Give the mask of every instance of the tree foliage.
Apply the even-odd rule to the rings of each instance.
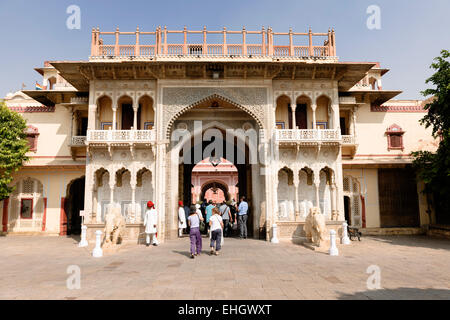
[[[434,86],[421,92],[426,97],[432,97],[424,107],[428,112],[419,122],[427,128],[431,127],[433,137],[440,140],[439,146],[436,152],[422,151],[413,152],[414,161],[413,164],[418,170],[419,177],[425,182],[425,192],[431,193],[437,196],[438,201],[437,205],[441,210],[450,211],[450,125],[450,60],[449,62],[450,53],[446,50],[441,50],[441,56],[435,58],[430,67],[436,71],[433,75],[425,81],[430,84]]]
[[[0,200],[7,198],[13,190],[13,188],[9,186],[13,179],[12,174],[17,171],[28,158],[26,155],[29,149],[28,142],[26,138],[26,122],[21,115],[7,108],[4,102],[0,101]]]

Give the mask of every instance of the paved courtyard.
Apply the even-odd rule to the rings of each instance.
[[[0,299],[450,299],[450,241],[417,236],[379,237],[366,237],[361,241],[345,247],[340,246],[340,256],[334,257],[312,251],[301,246],[288,243],[273,244],[257,240],[226,239],[222,254],[218,256],[209,256],[206,251],[207,243],[204,238],[204,253],[193,260],[188,258],[189,238],[169,241],[157,247],[149,247],[126,244],[115,254],[110,253],[101,258],[91,257],[92,244],[87,248],[77,248],[77,240],[69,237],[17,236],[0,237]],[[81,271],[81,289],[67,289],[66,281],[69,276],[66,269],[71,265],[78,265]],[[379,266],[381,273],[381,289],[369,290],[366,283],[369,275],[366,271],[370,265]]]

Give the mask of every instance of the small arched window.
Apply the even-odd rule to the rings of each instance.
[[[403,139],[403,134],[405,133],[400,126],[394,124],[387,128],[386,133],[387,138],[388,142],[388,150],[404,150]]]

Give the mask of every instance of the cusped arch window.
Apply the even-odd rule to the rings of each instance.
[[[403,137],[403,133],[404,135],[405,131],[403,131],[401,127],[396,124],[394,124],[387,128],[386,133],[388,145],[388,150],[404,150]]]

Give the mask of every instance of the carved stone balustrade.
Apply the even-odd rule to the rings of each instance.
[[[345,145],[351,145],[356,144],[356,140],[354,136],[352,135],[342,135],[342,144]]]
[[[340,144],[342,140],[340,132],[338,129],[275,129],[275,138],[277,143],[282,144],[290,144],[294,145],[298,144],[303,145],[330,144]]]
[[[71,146],[86,146],[86,136],[72,136],[71,142]]]
[[[123,143],[144,144],[150,144],[155,142],[155,130],[88,130],[88,134],[87,139],[88,144],[119,144]]]

